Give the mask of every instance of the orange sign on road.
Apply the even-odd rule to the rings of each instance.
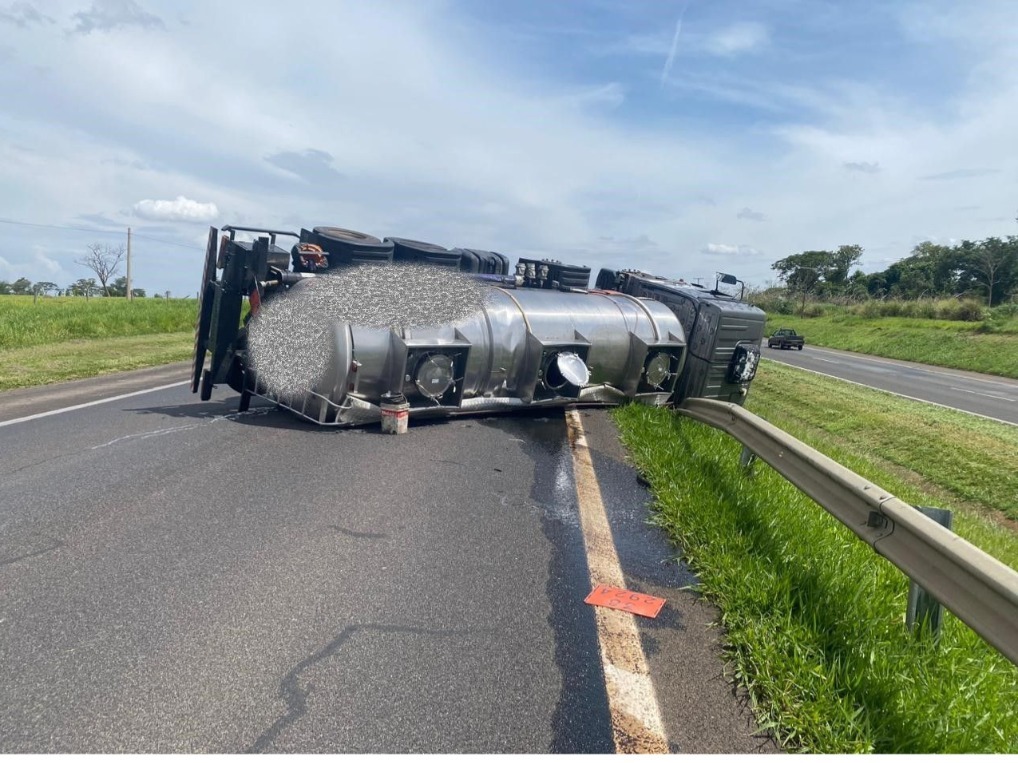
[[[598,584],[585,600],[585,603],[612,608],[651,618],[655,618],[665,603],[664,599],[611,586]]]

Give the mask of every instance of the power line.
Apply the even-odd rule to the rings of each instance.
[[[119,231],[112,231],[93,228],[85,228],[67,225],[47,224],[36,223],[0,218],[0,223],[30,227],[52,229],[70,230],[110,235],[109,234],[119,234]],[[204,251],[204,248],[194,245],[188,245],[177,242],[168,241],[133,232],[133,237],[146,239],[157,243],[200,251]]]
[[[200,251],[204,251],[206,247],[202,247],[195,245],[188,245],[159,239],[142,234],[140,234],[135,231],[131,234],[135,238],[140,238],[168,245],[176,246]]]

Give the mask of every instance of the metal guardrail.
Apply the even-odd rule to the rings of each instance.
[[[934,597],[1012,662],[1018,665],[1018,573],[886,491],[738,405],[690,397],[677,408],[682,414],[728,433],[789,480]]]

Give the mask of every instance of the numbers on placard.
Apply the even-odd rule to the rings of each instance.
[[[666,600],[656,597],[638,593],[617,587],[598,584],[587,598],[585,602],[634,614],[651,617],[655,617]]]

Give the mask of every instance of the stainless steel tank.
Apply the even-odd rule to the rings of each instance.
[[[382,395],[403,393],[410,405],[410,418],[578,403],[617,404],[631,398],[662,406],[672,397],[686,358],[685,334],[677,317],[665,304],[618,293],[492,288],[483,310],[455,324],[400,330],[377,329],[334,322],[329,326],[329,360],[326,372],[315,388],[294,396],[276,396],[251,374],[248,384],[252,392],[272,400],[307,419],[323,425],[355,425],[379,420]]]

